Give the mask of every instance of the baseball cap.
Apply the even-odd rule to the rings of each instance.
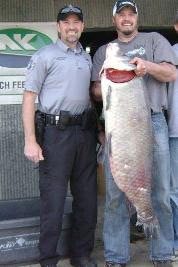
[[[131,0],[120,0],[116,1],[116,2],[113,9],[113,15],[114,17],[116,13],[117,13],[123,8],[127,6],[132,7],[132,8],[137,15],[138,13],[138,11],[137,6],[135,2]]]
[[[59,10],[57,17],[57,22],[59,22],[61,20],[65,20],[67,17],[68,16],[71,14],[73,14],[77,15],[80,20],[83,21],[83,13],[81,9],[82,8],[80,8],[76,6],[68,5],[69,6],[65,6]]]

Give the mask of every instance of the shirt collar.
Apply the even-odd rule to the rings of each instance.
[[[78,54],[82,52],[83,50],[83,48],[81,44],[79,43],[81,42],[78,42],[76,48],[74,49],[72,49],[66,45],[63,41],[60,41],[62,40],[58,38],[58,41],[57,39],[56,43],[60,48],[61,49],[65,52],[67,53],[70,49],[71,50]]]

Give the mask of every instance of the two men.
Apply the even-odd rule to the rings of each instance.
[[[169,138],[170,151],[171,175],[171,204],[173,213],[174,235],[174,254],[172,259],[174,260],[178,260],[178,77],[175,82],[170,84],[168,92],[169,108],[168,116]],[[178,33],[178,11],[176,15],[174,27],[177,33]],[[178,59],[178,44],[175,44],[172,48],[176,54],[176,55]]]
[[[131,63],[136,64],[136,75],[143,76],[147,87],[150,105],[150,109],[155,142],[154,145],[154,156],[152,198],[153,206],[160,225],[160,235],[158,239],[152,239],[150,242],[150,258],[155,266],[164,267],[168,267],[172,266],[171,259],[173,248],[173,239],[172,212],[170,204],[170,160],[168,138],[168,130],[164,114],[164,112],[167,108],[167,94],[166,83],[176,79],[176,69],[174,65],[178,64],[170,45],[166,39],[157,33],[138,33],[138,10],[135,2],[131,0],[118,0],[115,5],[113,11],[113,22],[117,30],[118,38],[112,42],[118,43],[120,48],[123,53],[131,58]],[[107,155],[107,145],[104,162],[106,182],[106,198],[104,222],[104,242],[106,267],[117,266],[126,266],[130,259],[130,239],[129,224],[130,218],[124,193],[118,189],[113,179],[111,172]],[[105,59],[107,44],[97,50],[93,60],[93,64],[92,81],[94,81],[92,92],[96,101],[101,100],[101,85],[99,79],[99,73]]]
[[[41,222],[40,227],[40,263],[42,267],[55,267],[59,258],[56,251],[58,241],[62,225],[64,206],[69,180],[73,199],[73,211],[70,256],[72,265],[78,267],[93,267],[97,265],[91,261],[90,254],[94,245],[94,238],[97,213],[96,200],[97,196],[96,171],[96,153],[95,120],[90,101],[89,92],[92,65],[90,57],[83,49],[79,41],[79,39],[84,28],[83,15],[81,8],[70,6],[63,7],[59,12],[57,18],[57,27],[60,37],[55,44],[46,46],[33,55],[27,69],[25,89],[23,103],[23,118],[25,138],[25,145],[24,152],[27,158],[35,162],[39,162],[41,211],[40,218]],[[34,122],[35,118],[35,101],[37,94],[39,101],[39,110],[36,117],[37,121],[37,128],[41,128],[40,146],[36,139]]]

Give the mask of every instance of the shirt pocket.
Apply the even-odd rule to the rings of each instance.
[[[58,70],[62,71],[67,62],[67,57],[63,56],[57,56],[56,59],[55,57],[51,63],[51,66],[49,70],[52,71]]]

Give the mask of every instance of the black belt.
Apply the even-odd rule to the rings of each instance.
[[[49,125],[53,125],[57,127],[57,128],[61,130],[65,130],[67,126],[78,125],[82,126],[83,131],[84,130],[96,128],[96,116],[95,112],[92,108],[84,111],[83,113],[75,115],[71,115],[69,111],[60,111],[60,114],[58,115],[47,114],[40,111],[37,111],[36,114],[38,114],[38,121],[45,125],[43,126]]]
[[[60,125],[58,124],[63,123],[67,126],[74,125],[82,125],[82,114],[76,115],[69,115],[69,114],[66,116],[58,115],[44,114],[44,118],[46,126],[47,125]]]

